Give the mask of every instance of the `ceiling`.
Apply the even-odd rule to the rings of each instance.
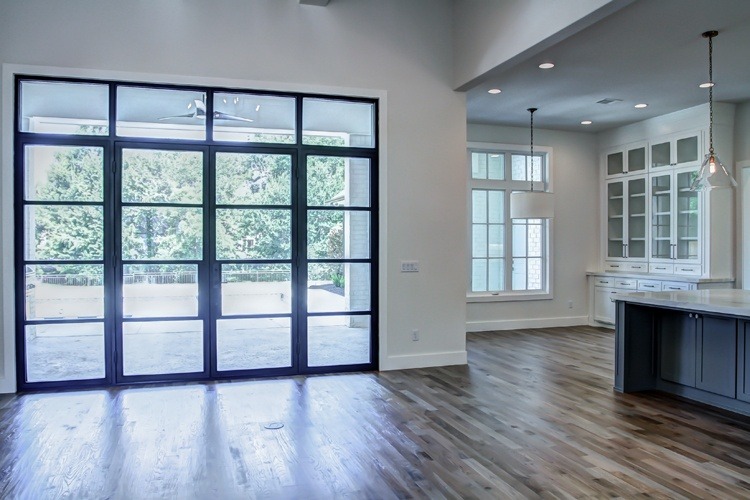
[[[534,117],[536,127],[575,131],[598,132],[708,102],[708,90],[699,88],[698,84],[708,80],[708,41],[700,35],[706,30],[719,30],[713,42],[714,101],[736,102],[750,101],[750,0],[638,0],[599,22],[544,50],[530,52],[528,58],[510,67],[499,67],[487,73],[482,82],[467,92],[468,122],[473,123],[519,126],[529,126],[529,107],[539,108]],[[537,65],[548,61],[556,64],[553,69],[541,70]],[[608,97],[622,100],[609,104],[597,104]],[[491,95],[486,91],[493,87],[501,89],[501,94]],[[648,103],[647,109],[634,109],[636,103]],[[592,120],[592,125],[581,125],[581,120]]]

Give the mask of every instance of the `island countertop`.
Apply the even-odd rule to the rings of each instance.
[[[703,290],[618,293],[614,300],[637,304],[688,310],[694,312],[713,313],[744,317],[750,317],[750,290],[726,289],[707,289]]]

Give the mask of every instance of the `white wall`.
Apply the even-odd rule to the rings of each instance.
[[[554,131],[534,128],[535,145],[553,147],[553,183],[556,202],[555,217],[553,221],[553,300],[469,303],[467,309],[467,329],[471,331],[552,326],[564,326],[588,324],[588,292],[586,272],[598,269],[599,241],[599,184],[597,140],[595,134]],[[467,132],[469,142],[485,142],[507,144],[516,144],[526,147],[529,141],[529,132],[527,128],[503,127],[469,124]],[[573,301],[573,309],[569,308],[568,301]]]
[[[744,278],[750,276],[750,221],[746,220],[750,212],[750,194],[750,188],[747,184],[748,180],[745,175],[746,184],[740,186],[739,193],[744,193],[744,196],[737,196],[736,212],[738,216],[736,228],[737,240],[736,253],[737,257],[737,268],[736,275],[738,279],[737,288],[750,289],[750,282]],[[743,167],[750,165],[750,101],[736,105],[734,137],[734,156],[736,165]],[[735,168],[737,182],[743,181],[743,170],[747,172],[747,168]]]
[[[382,98],[381,200],[380,303],[381,369],[465,363],[465,257],[463,247],[466,217],[464,160],[466,131],[464,95],[452,92],[451,0],[348,0],[331,2],[327,7],[301,6],[297,0],[220,0],[209,2],[113,0],[25,0],[0,0],[0,61],[4,66],[2,86],[2,165],[1,206],[3,260],[2,275],[2,364],[0,368],[0,391],[14,391],[14,338],[12,255],[12,72],[58,67],[50,73],[154,81],[258,87],[374,96]],[[420,274],[401,274],[397,267],[401,259],[420,260]],[[420,342],[410,341],[413,328],[421,331]]]
[[[479,81],[481,76],[500,65],[512,64],[516,57],[526,58],[543,50],[603,18],[628,4],[633,0],[482,0],[457,0],[454,7],[455,65],[454,88],[466,89]]]

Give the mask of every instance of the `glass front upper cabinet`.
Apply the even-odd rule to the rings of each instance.
[[[655,142],[651,144],[651,168],[697,166],[700,162],[701,147],[700,147],[702,135],[700,131],[691,131],[693,132],[678,134]]]
[[[625,257],[624,238],[624,226],[623,222],[624,210],[624,188],[625,184],[622,182],[610,182],[607,186],[607,201],[608,205],[607,216],[607,236],[607,258],[621,258]]]
[[[677,191],[677,215],[676,248],[676,258],[680,260],[698,260],[700,256],[700,226],[699,222],[700,210],[700,200],[699,193],[690,189],[691,184],[697,175],[697,171],[679,172],[676,179]]]
[[[626,257],[631,258],[646,258],[646,181],[645,177],[628,180],[627,217],[627,238]]]
[[[657,259],[672,259],[672,193],[671,184],[672,176],[669,174],[651,176],[651,257]]]

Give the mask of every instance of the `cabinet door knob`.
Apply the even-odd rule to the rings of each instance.
[[[693,315],[691,312],[689,315],[689,318],[692,318],[693,316]]]

